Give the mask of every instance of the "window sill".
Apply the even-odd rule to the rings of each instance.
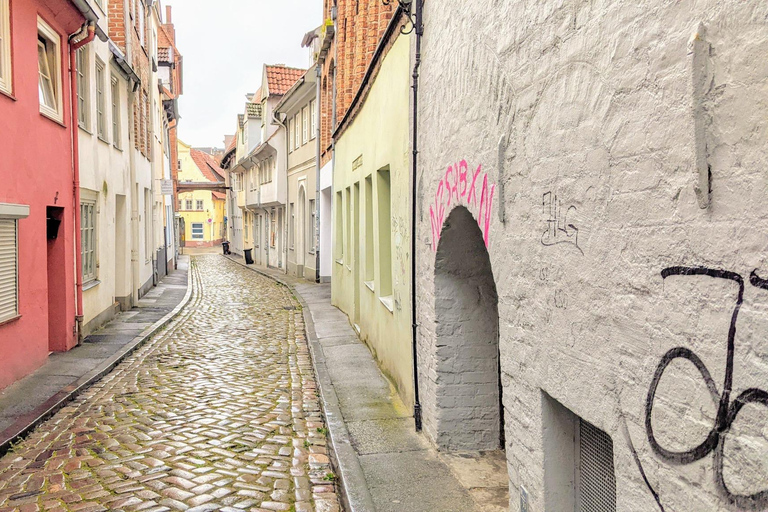
[[[68,127],[64,124],[62,119],[58,116],[54,114],[46,112],[41,110],[40,115],[61,126],[62,127],[66,128]]]
[[[367,288],[372,292],[374,292],[375,291],[374,286],[374,281],[365,281],[364,283]]]
[[[83,291],[86,291],[96,287],[102,282],[96,279],[92,279],[92,280],[88,282],[83,284]]]
[[[98,140],[107,145],[110,145],[110,142],[108,140],[101,136],[97,136]]]
[[[112,147],[118,151],[123,152],[123,151],[122,147],[121,147],[117,145],[113,144]]]
[[[13,95],[12,91],[1,88],[0,89],[0,95],[5,96],[10,99],[17,102],[17,98]]]
[[[379,297],[380,302],[387,308],[390,313],[393,313],[393,295],[383,297]]]
[[[344,266],[348,269],[347,270],[351,272],[352,271],[352,267],[348,265],[346,265]]]
[[[335,260],[335,263],[339,265],[340,265],[344,266],[342,265],[344,264],[343,259],[339,259]]]
[[[23,316],[19,314],[18,315],[2,321],[0,321],[0,327],[5,325],[9,324],[18,320]]]
[[[87,127],[83,125],[78,122],[78,126],[79,130],[81,130],[92,136],[93,134]]]
[[[289,250],[290,251],[294,251],[294,247],[290,247]]]

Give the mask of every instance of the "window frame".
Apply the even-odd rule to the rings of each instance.
[[[302,145],[306,144],[309,140],[309,116],[308,107],[304,107],[301,112],[302,132]]]
[[[309,104],[310,126],[310,135],[309,140],[313,140],[316,138],[317,130],[317,104],[316,100],[311,100]]]
[[[289,141],[289,153],[292,153],[294,150],[295,139],[294,126],[294,120],[293,118],[288,121]]]
[[[13,95],[13,58],[11,50],[11,40],[12,38],[10,20],[10,0],[0,0],[0,92],[5,93],[9,95]]]
[[[185,210],[190,211],[192,210],[192,206],[193,204],[192,199],[185,199],[185,206],[186,206]]]
[[[94,68],[94,79],[96,83],[96,113],[97,115],[96,130],[98,138],[107,143],[109,143],[107,131],[106,102],[106,93],[104,85],[106,74],[106,65],[96,57]]]
[[[204,201],[200,199],[196,199],[195,202],[195,210],[198,211],[203,211],[204,209]]]
[[[82,281],[84,285],[97,281],[99,276],[98,249],[98,193],[85,190],[81,190],[81,197],[80,206],[81,212],[80,216],[81,248],[80,246],[82,268],[81,269]]]
[[[49,80],[52,89],[51,91],[55,105],[52,107],[42,102],[38,105],[41,114],[63,124],[62,68],[61,55],[61,35],[57,32],[42,18],[39,15],[37,21],[38,45],[38,51],[43,45],[44,55],[49,59],[53,58],[53,63],[47,61]],[[43,77],[38,53],[38,87],[41,93],[41,85],[40,81]],[[41,40],[41,38],[53,46],[51,48],[46,47]]]
[[[205,227],[205,223],[199,222],[201,223],[190,223],[190,232],[192,240],[204,240]],[[199,236],[196,236],[195,232],[196,230],[195,226],[199,226]]]
[[[89,82],[88,53],[88,46],[83,46],[76,51],[77,83],[77,89],[76,94],[78,101],[78,126],[84,130],[88,131],[90,127],[90,99],[88,91]]]
[[[315,254],[316,228],[317,213],[316,206],[317,203],[315,199],[309,199],[310,223],[311,221],[310,229],[306,231],[308,231],[309,239],[307,243],[308,250],[308,254]]]
[[[300,115],[298,112],[294,117],[294,129],[295,149],[299,149],[301,145],[300,142]]]
[[[112,144],[117,149],[122,150],[121,135],[121,128],[120,101],[119,80],[115,75],[111,75],[110,86],[110,96],[112,112],[111,111],[112,133]]]
[[[19,266],[19,220],[25,218],[29,215],[29,207],[25,205],[16,205],[0,204],[0,222],[9,221],[13,224],[14,235],[13,254],[15,277],[14,283],[15,283],[14,297],[13,298],[15,309],[11,314],[0,318],[0,325],[17,319],[21,316],[20,299]],[[9,215],[3,211],[3,207],[9,207],[11,211]]]

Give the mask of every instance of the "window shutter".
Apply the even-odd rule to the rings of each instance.
[[[18,312],[17,255],[17,221],[14,219],[0,219],[0,322],[4,321],[17,316]]]

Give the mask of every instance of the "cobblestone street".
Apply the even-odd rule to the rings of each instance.
[[[300,305],[287,288],[218,255],[204,255],[192,260],[193,291],[190,302],[173,322],[107,376],[34,431],[0,460],[0,511],[186,510],[191,511],[338,511],[338,503],[326,451],[326,436],[305,336]]]

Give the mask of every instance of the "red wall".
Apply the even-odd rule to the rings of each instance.
[[[13,98],[0,93],[0,202],[30,205],[29,218],[19,220],[19,306],[21,317],[0,326],[0,389],[31,372],[44,363],[50,351],[68,350],[75,345],[74,226],[72,147],[71,139],[68,35],[78,30],[84,20],[74,6],[65,0],[10,0],[12,46]],[[39,14],[61,37],[61,77],[64,117],[63,125],[44,117],[38,111],[37,18]],[[46,206],[64,206],[64,216],[56,242],[48,242],[46,236]]]

